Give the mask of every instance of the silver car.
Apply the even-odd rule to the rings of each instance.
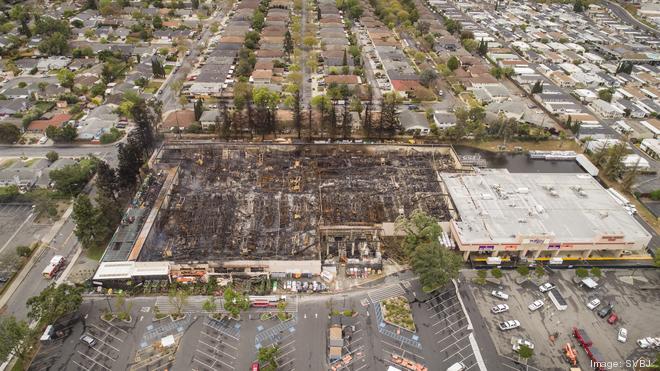
[[[517,320],[507,320],[509,321],[501,322],[498,325],[499,329],[503,331],[514,329],[518,327],[520,327],[520,322]]]
[[[497,305],[491,308],[491,312],[494,314],[502,313],[509,310],[509,306],[506,304],[497,304]]]

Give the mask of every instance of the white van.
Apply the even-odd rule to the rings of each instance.
[[[466,369],[466,366],[461,362],[457,362],[448,368],[447,371],[462,371]]]

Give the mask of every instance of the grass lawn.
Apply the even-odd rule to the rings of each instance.
[[[380,304],[383,311],[383,316],[385,321],[415,333],[415,326],[410,306],[407,300],[403,297],[400,296],[384,300]]]
[[[9,159],[7,160],[3,160],[5,161],[0,162],[0,170],[3,170],[13,165],[16,161],[16,159]]]
[[[165,65],[167,66],[164,66],[165,74],[167,75],[173,70],[173,66],[169,65]]]
[[[32,158],[24,162],[25,166],[26,167],[30,167],[36,162],[40,159],[38,158]]]
[[[507,151],[513,151],[514,147],[522,147],[523,151],[538,150],[551,150],[574,151],[578,153],[582,153],[580,146],[575,141],[568,139],[563,141],[550,139],[550,140],[536,142],[530,141],[522,141],[512,140],[507,142]],[[483,141],[479,142],[471,141],[463,141],[456,143],[458,144],[477,148],[490,151],[497,152],[499,147],[504,142],[501,140],[493,140],[491,141]]]
[[[105,250],[105,246],[101,246],[103,247],[95,247],[85,250],[85,253],[88,258],[96,261],[100,261],[102,257]]]

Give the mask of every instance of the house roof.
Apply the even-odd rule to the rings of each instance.
[[[30,123],[27,130],[36,131],[45,131],[49,126],[60,127],[66,122],[70,120],[72,116],[68,114],[55,114],[51,119],[43,120],[35,120]]]
[[[173,127],[186,128],[195,122],[195,115],[193,111],[189,110],[179,110],[170,113],[165,119],[162,124],[162,127],[168,129]]]
[[[392,80],[392,85],[395,91],[414,91],[423,87],[421,85],[418,81],[414,80]]]
[[[358,76],[354,75],[329,75],[324,77],[325,82],[328,84],[334,83],[341,84],[349,84],[353,85],[359,83],[359,79]]]

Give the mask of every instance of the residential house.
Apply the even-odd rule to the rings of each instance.
[[[270,84],[272,81],[273,75],[273,71],[271,70],[254,70],[251,75],[249,79],[249,81],[255,84]]]
[[[195,113],[191,110],[180,110],[170,113],[161,124],[161,128],[164,130],[173,131],[180,130],[184,130],[190,127],[195,121]]]
[[[200,118],[200,123],[203,129],[209,129],[210,126],[215,125],[216,125],[216,120],[218,119],[219,113],[217,110],[208,110],[203,112]]]
[[[26,130],[30,132],[35,132],[44,133],[49,126],[53,126],[59,128],[69,121],[72,117],[71,115],[62,113],[53,115],[50,119],[40,119],[30,122]]]
[[[42,72],[46,72],[52,70],[58,70],[64,68],[71,62],[71,58],[66,57],[62,56],[53,56],[51,57],[39,59],[37,65],[37,69]]]
[[[84,140],[98,141],[103,133],[107,132],[119,122],[119,116],[115,113],[117,106],[113,104],[105,104],[95,108],[85,117],[80,121],[78,129],[78,138]]]
[[[590,104],[591,108],[599,115],[604,118],[619,118],[623,117],[624,112],[620,109],[609,103],[601,99],[597,99]]]
[[[32,102],[28,99],[24,98],[18,98],[14,99],[0,100],[0,117],[8,116],[23,112],[27,110],[32,106]]]
[[[457,122],[457,119],[455,115],[451,113],[438,111],[434,113],[433,118],[435,126],[439,129],[446,129],[455,126]]]
[[[428,135],[430,131],[430,126],[424,112],[420,112],[408,110],[403,110],[399,115],[399,120],[404,130],[408,133],[423,135]]]
[[[651,157],[656,160],[660,160],[660,140],[653,138],[646,138],[648,139],[643,139],[640,145],[640,149]]]
[[[328,75],[324,77],[324,82],[329,85],[333,83],[340,84],[345,84],[351,86],[357,85],[361,83],[359,76],[353,75]]]
[[[18,69],[20,69],[22,73],[27,73],[36,68],[39,61],[35,58],[22,58],[14,61],[14,63]]]

